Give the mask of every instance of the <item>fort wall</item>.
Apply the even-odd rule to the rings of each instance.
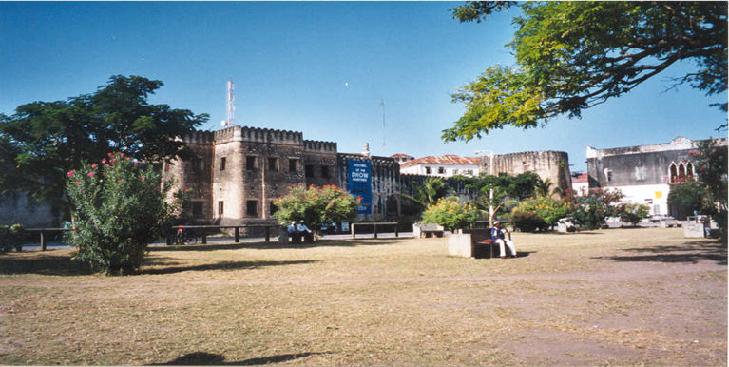
[[[516,153],[493,155],[493,168],[489,167],[490,163],[490,157],[486,156],[482,157],[481,164],[481,172],[496,175],[503,173],[510,175],[516,175],[528,172],[533,172],[540,176],[543,180],[550,180],[553,187],[558,187],[562,189],[567,189],[571,187],[571,179],[569,168],[568,156],[566,152],[556,151],[530,151]]]

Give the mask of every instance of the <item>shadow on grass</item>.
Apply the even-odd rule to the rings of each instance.
[[[0,274],[33,274],[63,276],[70,276],[87,275],[92,273],[88,264],[79,261],[75,261],[67,254],[59,255],[55,255],[51,253],[47,253],[40,255],[33,254],[30,256],[0,255]]]
[[[564,235],[604,235],[604,233],[600,232],[596,232],[588,230],[583,231],[569,232],[564,233],[560,232],[555,232],[553,233],[561,236]]]
[[[374,239],[338,240],[321,240],[311,243],[290,243],[282,245],[274,241],[268,243],[264,242],[233,243],[215,244],[203,244],[179,246],[163,246],[148,247],[149,252],[184,251],[206,251],[225,250],[248,249],[300,249],[322,247],[350,247],[366,245],[383,245],[392,244],[410,238],[404,238],[400,239],[388,239],[384,240]]]
[[[255,365],[259,365],[273,363],[279,363],[316,355],[328,354],[326,353],[309,353],[287,354],[278,355],[263,357],[258,357],[237,361],[225,361],[225,358],[221,355],[202,352],[196,352],[181,356],[167,362],[155,364],[153,365],[236,365],[240,366]]]
[[[218,270],[227,271],[243,269],[253,269],[261,267],[311,263],[319,261],[317,260],[289,260],[275,261],[261,260],[259,261],[227,261],[205,264],[174,267],[170,267],[146,269],[143,267],[139,274],[146,275],[151,275],[172,274],[190,271],[199,271]]]
[[[623,251],[634,254],[627,256],[619,255],[607,257],[594,257],[593,259],[631,262],[640,261],[665,262],[668,263],[696,263],[703,260],[715,261],[719,265],[727,265],[727,248],[717,241],[689,241],[678,245],[663,245],[641,248],[632,248],[624,249]]]

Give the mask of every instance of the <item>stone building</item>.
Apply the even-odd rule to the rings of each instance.
[[[476,157],[464,157],[453,154],[447,154],[442,156],[428,156],[406,161],[400,163],[400,170],[402,173],[446,178],[460,175],[463,176],[478,176],[480,168],[480,158]]]
[[[378,220],[399,215],[398,166],[394,159],[386,157],[372,157],[367,154],[338,153],[336,143],[305,140],[301,132],[241,126],[234,125],[215,131],[200,131],[182,139],[197,156],[193,159],[163,164],[164,177],[174,182],[172,193],[181,190],[186,193],[189,204],[185,209],[194,221],[226,225],[274,220],[272,215],[277,209],[273,201],[297,187],[332,184],[347,188],[349,183],[348,167],[349,161],[369,161],[371,186],[366,195],[372,201],[365,211],[360,210],[358,216],[359,220]]]
[[[599,149],[588,146],[586,150],[589,188],[620,189],[625,196],[623,201],[647,204],[650,208],[650,215],[672,215],[678,217],[678,212],[668,207],[667,198],[672,185],[679,184],[698,177],[695,165],[695,158],[700,141],[693,141],[684,137],[679,137],[668,143]],[[727,139],[716,140],[721,145],[727,145]]]
[[[568,156],[566,152],[556,151],[530,151],[505,154],[499,154],[491,156],[483,156],[481,159],[481,167],[480,171],[485,174],[494,175],[504,174],[513,175],[529,172],[533,172],[540,176],[542,180],[550,180],[552,187],[558,187],[564,190],[565,189],[571,188],[571,178],[569,168]]]
[[[395,219],[399,217],[400,213],[400,190],[399,181],[400,175],[398,163],[391,157],[370,156],[366,154],[337,153],[338,186],[349,189],[351,177],[348,167],[350,161],[361,161],[370,162],[371,170],[371,207],[370,214],[358,213],[358,219],[365,220],[376,220]]]

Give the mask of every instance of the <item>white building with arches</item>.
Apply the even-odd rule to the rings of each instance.
[[[700,179],[695,166],[695,162],[700,141],[695,141],[682,137],[678,137],[668,143],[599,149],[589,146],[586,149],[588,182],[589,188],[620,189],[625,196],[624,201],[648,204],[651,215],[677,215],[675,208],[668,208],[667,198],[672,185],[680,184],[695,179]],[[722,145],[727,145],[727,139],[717,139],[716,142]]]

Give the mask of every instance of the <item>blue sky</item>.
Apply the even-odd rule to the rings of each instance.
[[[165,82],[151,101],[210,114],[211,119],[203,128],[215,129],[225,117],[225,82],[231,77],[236,84],[236,120],[239,124],[303,131],[305,139],[336,141],[340,152],[358,152],[366,141],[377,156],[403,152],[416,156],[450,153],[470,155],[481,149],[502,153],[530,150],[562,150],[568,152],[573,170],[584,170],[584,146],[607,147],[666,142],[679,135],[695,139],[718,135],[713,129],[725,120],[726,115],[708,104],[727,98],[726,94],[708,99],[702,92],[686,87],[664,93],[670,78],[693,66],[689,62],[675,66],[625,96],[584,112],[582,119],[555,118],[546,127],[526,130],[509,127],[469,143],[441,143],[439,134],[461,115],[464,106],[450,103],[450,93],[477,77],[489,64],[513,64],[513,58],[506,46],[514,32],[510,21],[515,11],[497,14],[482,24],[460,24],[450,18],[449,9],[460,3],[131,3],[0,3],[0,113],[11,114],[16,106],[34,101],[53,101],[93,91],[113,74],[135,74]],[[386,127],[382,128],[381,98],[385,101]]]

